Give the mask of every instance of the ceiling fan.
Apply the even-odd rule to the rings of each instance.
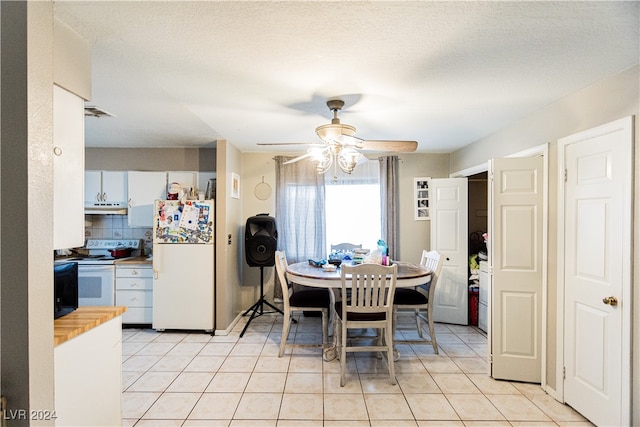
[[[366,160],[361,152],[414,152],[417,147],[417,141],[377,140],[365,140],[355,136],[356,128],[350,125],[341,123],[337,113],[344,107],[344,101],[340,99],[331,99],[326,102],[328,107],[333,113],[333,118],[329,124],[321,125],[316,128],[316,133],[322,142],[317,144],[293,143],[258,143],[258,145],[312,145],[313,147],[305,154],[289,160],[284,164],[290,164],[308,158],[316,162],[318,173],[326,173],[333,165],[335,170],[338,166],[344,173],[351,173],[359,161]],[[334,174],[334,180],[338,178]]]

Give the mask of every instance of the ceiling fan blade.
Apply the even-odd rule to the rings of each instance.
[[[312,156],[314,154],[310,152],[300,156],[294,158],[283,163],[283,165],[291,164]]]
[[[414,141],[386,140],[364,140],[358,143],[358,147],[362,150],[371,151],[380,151],[403,152],[413,152],[417,149],[418,143]]]
[[[265,146],[295,146],[293,145],[300,146],[325,146],[325,144],[319,143],[289,142],[285,142],[283,143],[256,143],[256,145]]]
[[[347,146],[355,146],[356,148],[360,148],[360,147],[364,141],[364,140],[360,138],[353,135],[343,134],[336,136],[334,140],[339,143],[343,144]]]

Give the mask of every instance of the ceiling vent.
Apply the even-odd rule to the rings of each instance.
[[[84,115],[88,117],[94,117],[98,118],[105,117],[115,117],[115,115],[99,108],[95,106],[85,106],[84,111]]]

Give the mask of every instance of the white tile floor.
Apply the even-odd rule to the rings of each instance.
[[[386,365],[374,356],[364,353],[349,355],[347,385],[340,388],[339,361],[323,362],[319,347],[288,347],[282,359],[277,357],[282,325],[281,315],[267,314],[253,320],[243,338],[238,337],[245,323],[239,323],[229,336],[212,336],[202,333],[166,332],[160,333],[153,330],[123,329],[123,424],[127,426],[252,426],[352,427],[369,426],[591,426],[589,422],[569,407],[558,403],[535,385],[492,380],[486,373],[486,337],[474,327],[438,324],[436,329],[441,354],[435,355],[430,345],[399,345],[401,357],[396,363],[397,385],[390,385]],[[303,316],[292,327],[288,341],[300,343],[321,342],[320,318]],[[416,335],[413,319],[401,317],[398,334],[408,337]]]

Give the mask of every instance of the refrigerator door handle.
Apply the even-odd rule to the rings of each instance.
[[[154,250],[153,253],[153,258],[152,263],[153,273],[154,279],[158,279],[159,273],[158,269],[161,264],[160,263],[161,260],[159,259],[161,251],[159,250]]]

